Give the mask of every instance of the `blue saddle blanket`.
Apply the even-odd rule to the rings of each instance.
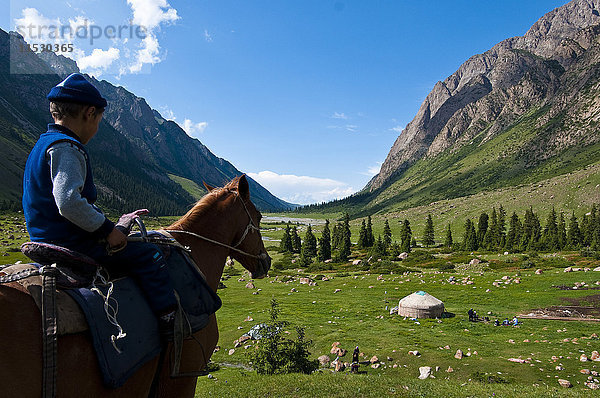
[[[122,278],[113,282],[113,290],[111,294],[118,304],[116,319],[126,336],[115,341],[111,338],[118,335],[118,328],[110,322],[104,308],[104,300],[98,293],[86,288],[64,290],[81,306],[87,320],[105,385],[112,388],[117,388],[123,385],[128,378],[147,362],[159,354],[161,349],[157,320],[146,301],[141,290],[131,278]],[[167,258],[167,264],[172,283],[179,296],[181,304],[193,332],[200,330],[208,324],[209,316],[217,311],[221,306],[221,300],[207,284],[205,280],[186,254],[180,249],[170,246],[157,245],[162,248]],[[96,286],[106,295],[109,286]],[[163,236],[153,231],[148,235],[157,234]],[[115,302],[110,300],[114,307]]]

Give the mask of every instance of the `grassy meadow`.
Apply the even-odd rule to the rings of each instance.
[[[218,292],[224,304],[217,314],[220,332],[219,349],[212,355],[213,367],[210,377],[199,377],[196,396],[269,397],[289,396],[298,397],[321,396],[362,397],[400,396],[415,397],[485,397],[594,396],[594,392],[584,385],[589,376],[581,371],[600,372],[600,362],[581,362],[579,357],[600,350],[600,322],[524,319],[519,327],[493,325],[493,320],[529,313],[533,310],[562,305],[594,306],[595,318],[600,318],[600,272],[592,270],[600,265],[600,260],[581,256],[579,252],[529,254],[477,253],[444,253],[439,249],[417,249],[405,261],[366,262],[369,254],[353,249],[352,259],[363,259],[361,266],[350,262],[331,265],[331,270],[310,270],[294,267],[290,259],[277,251],[284,224],[263,222],[263,235],[274,265],[268,278],[253,281],[254,288],[245,287],[251,279],[238,263],[225,269],[222,287]],[[254,325],[268,320],[271,299],[276,299],[280,305],[280,319],[291,322],[285,336],[296,338],[295,326],[304,326],[307,339],[312,340],[311,359],[327,354],[332,361],[335,357],[330,351],[334,341],[349,352],[340,360],[350,363],[352,350],[358,345],[361,352],[360,373],[335,372],[327,366],[310,375],[285,375],[261,376],[252,371],[246,353],[254,348],[250,341],[236,348],[233,343]],[[389,313],[403,296],[420,290],[426,291],[444,302],[448,316],[441,319],[409,319]],[[4,239],[0,253],[2,264],[26,259],[16,250],[27,238],[21,214],[4,214],[0,219]],[[471,307],[491,322],[469,322],[467,312]],[[432,367],[432,378],[419,381],[419,367]],[[149,227],[166,226],[172,219],[148,219]],[[568,389],[558,386],[558,378],[571,381],[573,387]],[[441,266],[448,263],[454,264],[454,270],[440,272]],[[358,221],[352,223],[353,242],[358,234]],[[382,226],[383,219],[375,218],[375,234]],[[379,367],[372,368],[369,359],[378,356]],[[569,266],[583,268],[576,272],[563,272]],[[299,282],[301,277],[310,278],[314,285]],[[455,359],[455,353],[460,349],[464,354],[463,359]],[[468,265],[474,257],[482,262],[475,266]],[[318,236],[323,226],[314,225]],[[306,227],[299,225],[301,237]],[[409,355],[416,350],[420,355]]]

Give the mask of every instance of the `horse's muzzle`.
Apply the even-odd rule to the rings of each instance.
[[[255,279],[259,279],[264,278],[267,274],[270,268],[271,264],[271,258],[266,251],[259,255],[259,260],[256,267],[255,271],[251,273],[251,278]]]

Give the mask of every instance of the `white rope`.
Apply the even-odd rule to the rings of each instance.
[[[112,295],[114,287],[113,282],[108,280],[101,274],[100,269],[98,269],[90,290],[96,293],[102,297],[104,304],[104,310],[109,322],[116,327],[118,331],[117,335],[111,335],[111,343],[114,348],[120,355],[121,351],[116,344],[117,340],[126,337],[126,334],[116,318],[118,313],[119,307],[118,302]],[[105,295],[96,285],[96,281],[99,280],[101,285],[109,287]],[[111,304],[111,299],[114,304]]]

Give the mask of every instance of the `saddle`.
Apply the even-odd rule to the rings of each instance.
[[[33,260],[35,264],[18,264],[0,269],[0,283],[17,282],[30,294],[42,312],[44,377],[44,397],[56,396],[55,384],[56,376],[56,347],[58,335],[90,331],[99,362],[105,385],[114,388],[121,386],[138,368],[161,352],[163,347],[158,337],[156,320],[136,284],[128,277],[110,282],[112,295],[118,299],[119,317],[116,332],[106,309],[105,297],[90,290],[100,269],[99,265],[89,257],[62,247],[38,242],[29,242],[22,245],[22,252]],[[180,303],[179,320],[176,324],[174,346],[176,359],[180,357],[183,337],[206,327],[210,315],[220,308],[221,302],[217,295],[210,289],[188,253],[168,235],[152,231],[153,239],[142,237],[159,245],[168,259],[169,272]],[[177,359],[172,370],[172,376],[180,376]],[[109,288],[99,287],[98,293],[106,294]],[[115,334],[126,337],[115,343]],[[128,316],[139,318],[128,320]]]

